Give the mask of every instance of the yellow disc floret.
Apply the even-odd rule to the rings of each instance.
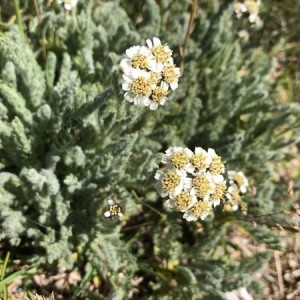
[[[146,56],[144,55],[138,54],[134,56],[131,60],[131,64],[133,68],[135,68],[146,69],[148,65],[148,60]]]
[[[150,88],[148,79],[147,79],[143,77],[139,77],[139,78],[133,80],[131,84],[131,92],[135,95],[137,95],[146,96],[150,94],[151,90]]]
[[[224,163],[223,165],[221,157],[216,155],[212,159],[211,166],[210,164],[209,170],[213,175],[217,175],[223,173],[224,171]]]
[[[183,168],[190,162],[189,157],[186,152],[182,151],[178,151],[180,152],[176,152],[173,154],[172,155],[170,159],[173,165],[177,168]]]
[[[150,97],[152,101],[157,102],[155,103],[160,103],[166,96],[168,94],[167,90],[166,90],[161,87],[157,86],[152,92],[151,97]]]
[[[162,188],[168,192],[170,193],[171,192],[175,190],[175,189],[179,184],[181,179],[180,177],[175,170],[173,170],[164,174],[164,178],[162,180]]]
[[[191,215],[197,218],[200,218],[206,216],[210,212],[212,208],[210,204],[208,202],[204,201],[198,201],[189,211]]]
[[[212,185],[211,187],[211,182],[204,173],[199,175],[197,175],[192,181],[192,183],[196,191],[196,195],[200,198],[203,199],[208,195],[211,193]]]
[[[172,54],[172,51],[163,45],[156,45],[158,46],[154,46],[151,50],[153,55],[154,55],[158,62],[162,62],[163,63],[169,60]]]
[[[182,211],[186,210],[191,206],[192,200],[192,196],[189,192],[185,191],[182,191],[174,200],[176,210],[178,211]]]

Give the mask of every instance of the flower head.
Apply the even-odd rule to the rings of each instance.
[[[236,211],[239,209],[244,212],[248,211],[247,210],[247,205],[244,201],[243,203],[242,194],[243,194],[247,192],[248,184],[248,180],[245,176],[243,172],[239,171],[239,172],[232,170],[228,171],[227,172],[227,173],[229,184],[225,193],[225,202],[223,208],[224,211]]]
[[[209,165],[209,170],[213,175],[217,175],[225,172],[225,167],[223,163],[222,162],[222,158],[216,154],[214,149],[209,148],[208,151],[208,155],[210,156],[211,160],[210,167]]]
[[[206,170],[209,166],[211,162],[211,156],[205,150],[200,147],[196,147],[195,150],[195,152],[192,157],[191,161],[193,166],[194,166],[195,172],[201,172]]]
[[[245,176],[243,172],[239,171],[240,172],[233,171],[235,170],[231,170],[227,172],[229,180],[229,184],[234,185],[232,184],[236,184],[238,187],[241,193],[245,193],[247,192],[248,184],[249,186],[248,180]]]
[[[138,105],[142,105],[147,106],[151,103],[149,98],[152,92],[152,86],[150,80],[150,74],[147,72],[143,70],[137,69],[132,69],[128,74],[124,74],[123,77],[124,81],[122,85],[122,89],[126,91],[124,96],[127,101],[132,102],[133,102]]]
[[[238,1],[233,4],[233,10],[236,15],[237,18],[240,18],[244,13],[248,13],[248,19],[250,23],[254,23],[258,21],[259,19],[258,15],[259,11],[259,7],[261,3],[261,0],[247,0],[243,2]]]
[[[240,18],[243,14],[243,13],[247,12],[247,7],[244,3],[240,2],[235,2],[233,5],[233,10],[236,15],[237,18]]]
[[[194,188],[189,191],[187,190],[182,190],[176,197],[169,199],[166,201],[166,205],[171,208],[173,208],[177,211],[184,212],[188,210],[190,208],[194,206],[197,202],[197,199]]]
[[[169,85],[172,90],[173,90],[177,89],[178,85],[178,81],[180,76],[181,76],[180,69],[177,67],[172,63],[167,63],[162,72],[164,81]]]
[[[184,218],[188,221],[195,221],[200,218],[202,220],[203,220],[208,216],[212,209],[212,207],[210,203],[205,201],[198,201],[193,207],[186,212],[184,213],[183,218]]]
[[[58,5],[59,4],[63,4],[62,3],[64,4],[64,8],[67,10],[70,10],[77,5],[78,0],[57,0]]]
[[[248,18],[250,23],[254,23],[259,19],[258,15],[259,11],[259,7],[261,3],[261,1],[259,0],[248,0],[245,2],[248,12],[249,12],[249,16]]]
[[[225,170],[221,157],[217,155],[212,148],[207,151],[200,147],[196,147],[194,152],[187,148],[181,147],[169,147],[163,155],[161,162],[165,165],[164,169],[156,171],[155,178],[158,182],[154,185],[162,197],[168,196],[166,206],[180,212],[184,212],[184,218],[189,221],[206,218],[213,208],[220,204],[223,199],[227,189],[226,181],[221,173]]]
[[[162,159],[162,163],[167,165],[168,168],[173,168],[182,169],[188,172],[192,172],[194,168],[193,167],[191,163],[191,159],[193,155],[193,153],[190,149],[181,147],[171,147],[166,150],[166,154],[163,155]]]
[[[155,184],[155,187],[160,195],[163,197],[169,196],[169,197],[173,198],[179,195],[180,193],[184,188],[189,189],[191,188],[191,184],[190,180],[187,176],[186,172],[184,170],[172,169],[164,172],[160,170],[157,171],[155,175],[155,179],[159,181]]]
[[[122,69],[125,74],[130,73],[131,69],[140,69],[145,70],[149,69],[149,65],[151,65],[151,62],[155,61],[155,59],[151,52],[147,47],[143,46],[134,46],[126,50],[126,53],[128,57],[121,60],[120,65]]]
[[[146,42],[147,46],[134,46],[126,50],[127,57],[121,60],[120,64],[123,74],[122,88],[125,92],[124,97],[128,102],[132,102],[136,105],[145,106],[149,106],[150,110],[155,110],[166,103],[169,88],[174,91],[178,86],[178,82],[180,75],[180,69],[173,64],[172,52],[167,45],[162,45],[160,40],[155,37],[151,41],[149,38]]]
[[[153,110],[157,109],[158,105],[164,105],[167,100],[168,89],[168,85],[164,82],[161,82],[160,86],[157,86],[153,89],[151,94],[149,98],[150,98],[150,109]]]
[[[160,72],[164,70],[164,65],[173,62],[172,56],[172,52],[168,46],[166,45],[162,45],[160,39],[155,37],[154,37],[152,42],[150,39],[146,39],[146,43],[154,56],[156,59],[156,63],[152,66],[151,70],[156,72]]]
[[[115,203],[112,199],[109,199],[108,202],[109,206],[107,211],[104,214],[104,215],[106,218],[115,219],[123,216],[122,210],[119,204]]]

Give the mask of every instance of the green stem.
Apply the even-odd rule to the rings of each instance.
[[[25,36],[23,23],[22,16],[20,12],[19,4],[19,0],[13,0],[14,7],[16,16],[19,29],[21,33],[22,38],[24,41],[24,36]]]

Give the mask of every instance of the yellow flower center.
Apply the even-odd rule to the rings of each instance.
[[[170,159],[173,165],[177,168],[184,168],[189,162],[189,158],[185,151],[180,151],[173,154]]]
[[[223,165],[221,157],[216,155],[216,156],[213,157],[212,160],[211,164],[209,168],[210,172],[214,175],[216,175],[220,174],[224,172],[224,163]]]
[[[216,199],[222,199],[227,187],[226,188],[226,184],[222,182],[223,183],[217,183],[215,187],[215,190],[213,194],[213,198]]]
[[[231,202],[235,204],[239,204],[237,203],[241,202],[241,198],[239,189],[235,186],[233,190],[230,194],[231,194],[232,198]]]
[[[197,175],[192,181],[194,187],[196,191],[196,195],[201,198],[203,199],[203,198],[211,193],[211,188],[212,190],[211,183],[207,177],[203,174],[199,174],[201,175]]]
[[[134,56],[131,60],[132,67],[135,68],[146,69],[148,65],[148,61],[146,56],[144,55],[142,55],[138,54]]]
[[[256,1],[252,0],[248,0],[247,2],[246,0],[246,5],[248,10],[250,14],[253,14],[258,13],[259,7],[258,3]]]
[[[210,204],[208,202],[204,201],[199,201],[190,209],[190,213],[195,217],[198,218],[202,216],[207,215],[211,210],[212,209]]]
[[[238,2],[235,2],[233,5],[233,9],[236,14],[242,13],[243,12],[242,7],[243,7],[242,3]]]
[[[167,94],[168,92],[164,89],[158,86],[158,87],[155,88],[152,92],[151,96],[151,100],[155,102],[160,103]]]
[[[109,207],[110,216],[113,217],[120,216],[118,215],[123,213],[122,212],[120,206],[118,204],[114,204]]]
[[[194,154],[191,160],[192,163],[196,168],[200,170],[205,169],[208,167],[206,160],[206,156],[205,154],[200,152],[201,153],[195,154]]]
[[[223,211],[228,212],[232,212],[232,207],[230,203],[225,203],[223,207]]]
[[[177,174],[175,170],[167,172],[162,180],[162,188],[168,192],[171,192],[175,190],[175,189],[179,184],[181,179],[179,175]]]
[[[149,83],[152,85],[157,85],[159,81],[159,79],[156,73],[152,72],[150,72],[150,76]]]
[[[149,84],[149,82],[146,78],[142,77],[139,77],[139,78],[132,80],[131,85],[131,91],[134,95],[138,95],[145,96],[149,95],[151,91]]]
[[[158,62],[162,62],[163,63],[167,61],[171,56],[172,55],[172,51],[167,49],[166,50],[164,45],[156,45],[158,46],[154,46],[151,50],[153,55],[154,55]]]
[[[187,209],[191,206],[192,200],[192,195],[190,195],[190,193],[186,191],[182,191],[174,200],[176,209],[178,211],[183,211]]]
[[[235,174],[233,178],[233,179],[239,187],[246,185],[246,183],[245,179],[242,175],[238,174]]]
[[[248,209],[248,207],[247,203],[243,202],[240,204],[240,209],[242,212],[246,212]]]
[[[175,69],[175,65],[172,65],[165,67],[163,71],[163,73],[164,81],[168,83],[169,84],[176,81],[179,77],[181,75],[177,74],[176,75]]]

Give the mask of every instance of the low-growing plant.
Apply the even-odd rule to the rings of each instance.
[[[208,1],[201,7],[194,1],[105,1],[36,1],[25,1],[18,26],[7,22],[0,38],[0,237],[2,249],[15,248],[13,259],[45,269],[56,267],[79,271],[84,279],[76,291],[77,298],[146,299],[224,299],[224,293],[242,286],[251,286],[257,293],[260,289],[252,283],[251,273],[261,268],[270,256],[268,251],[235,261],[230,258],[227,247],[234,247],[227,235],[233,227],[248,233],[253,242],[266,244],[269,249],[282,249],[281,240],[272,228],[278,224],[293,229],[283,211],[291,206],[291,201],[283,201],[286,186],[273,180],[273,163],[291,158],[291,154],[280,150],[286,146],[299,142],[299,103],[277,103],[276,60],[253,42],[252,37],[259,28],[260,22],[253,24],[247,40],[237,29],[241,24],[234,14],[232,1]],[[102,282],[96,290],[90,291],[83,286],[96,277]]]

